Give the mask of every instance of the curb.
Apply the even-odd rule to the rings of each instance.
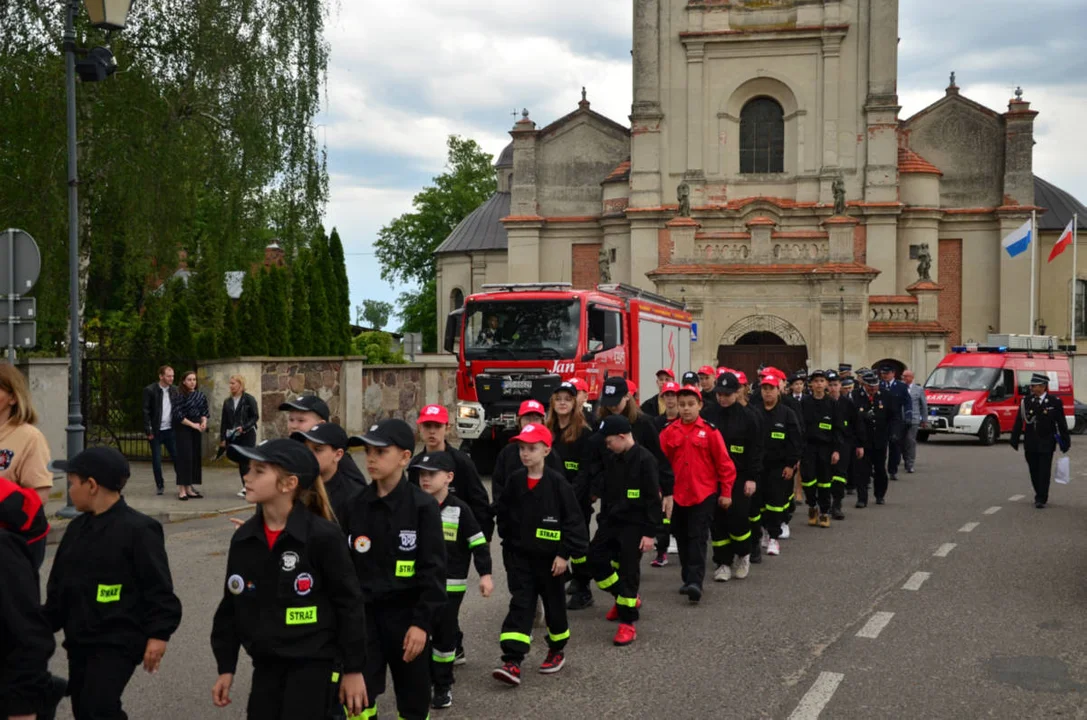
[[[217,510],[193,512],[163,511],[145,514],[163,524],[170,524],[183,522],[191,520],[212,518],[244,511],[252,508],[253,504],[246,504]],[[71,520],[54,519],[51,523],[51,529],[46,542],[47,546],[59,544]]]

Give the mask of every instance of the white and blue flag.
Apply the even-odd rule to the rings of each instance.
[[[1006,250],[1010,257],[1015,257],[1026,251],[1029,247],[1032,240],[1033,230],[1033,221],[1029,220],[1002,240],[1002,247]]]

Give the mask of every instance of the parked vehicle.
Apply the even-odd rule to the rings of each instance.
[[[618,375],[630,379],[648,390],[655,387],[655,375],[662,367],[678,372],[690,366],[691,318],[681,303],[623,284],[600,285],[594,290],[577,290],[567,283],[483,285],[484,292],[467,297],[464,306],[448,315],[444,348],[458,355],[456,425],[459,436],[469,442],[469,451],[481,473],[490,473],[495,455],[517,424],[516,410],[523,400],[531,398],[546,404],[560,382],[577,376],[587,382],[590,400],[595,401],[608,377]]]
[[[1074,400],[1075,425],[1070,427],[1070,432],[1077,434],[1082,434],[1087,432],[1087,404]]]
[[[1076,421],[1072,393],[1072,377],[1068,355],[1050,351],[1012,350],[1005,346],[956,346],[936,367],[924,383],[929,410],[928,427],[918,433],[918,439],[924,441],[933,433],[976,435],[983,445],[992,445],[1000,435],[1011,431],[1021,403],[1029,394],[1029,378],[1037,371],[1050,377],[1049,392],[1062,400],[1070,428]]]

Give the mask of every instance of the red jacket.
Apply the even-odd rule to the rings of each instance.
[[[689,507],[700,503],[713,494],[730,497],[736,474],[734,463],[729,456],[721,434],[710,424],[700,417],[689,426],[681,421],[669,424],[660,434],[661,449],[670,462],[675,475],[674,503],[684,507]]]

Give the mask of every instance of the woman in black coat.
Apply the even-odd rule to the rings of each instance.
[[[197,389],[197,377],[195,371],[187,371],[183,376],[176,404],[172,408],[173,422],[177,452],[175,463],[179,500],[204,497],[193,487],[202,483],[202,434],[206,432],[209,413],[207,397]]]
[[[250,394],[246,392],[244,378],[239,375],[232,375],[229,380],[230,396],[223,401],[220,428],[220,446],[222,453],[230,445],[253,447],[256,443],[256,428],[259,421],[259,411],[256,399]],[[244,476],[248,472],[249,462],[243,459],[239,463],[239,473],[243,483],[243,489],[238,493],[240,497],[244,497]]]

